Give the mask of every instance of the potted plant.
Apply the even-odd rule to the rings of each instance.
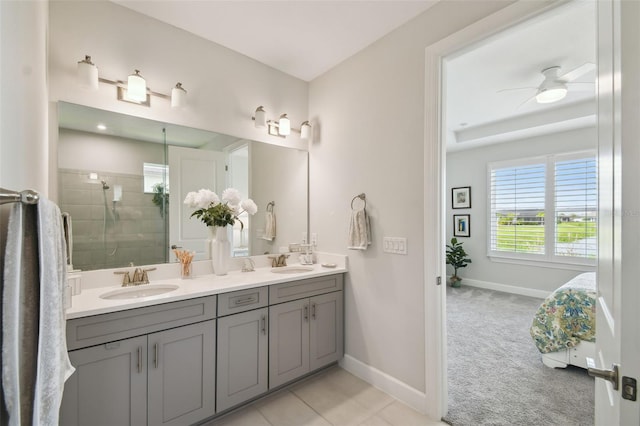
[[[458,269],[466,267],[472,260],[466,256],[468,256],[463,247],[463,243],[458,241],[455,237],[451,239],[451,244],[446,244],[446,264],[450,265],[454,268],[454,272],[450,279],[450,283],[452,287],[460,287],[460,283],[461,279],[458,275]]]

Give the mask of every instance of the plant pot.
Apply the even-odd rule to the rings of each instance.
[[[451,276],[449,282],[450,282],[450,286],[454,288],[458,288],[461,287],[461,281],[462,279],[456,276]]]

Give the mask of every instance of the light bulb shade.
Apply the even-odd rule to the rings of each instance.
[[[88,55],[86,55],[84,60],[77,62],[77,77],[79,84],[85,87],[89,88],[93,90],[98,90],[98,86],[99,80],[97,67],[91,61],[91,57]]]
[[[266,112],[263,107],[264,106],[260,106],[256,109],[254,118],[255,122],[254,124],[256,128],[262,128],[266,127]]]
[[[185,106],[187,102],[186,97],[187,93],[180,82],[178,82],[171,92],[171,108],[181,108]]]
[[[278,126],[278,133],[283,136],[286,136],[290,134],[291,130],[290,121],[286,114],[282,114],[279,119]]]
[[[310,121],[304,121],[301,125],[300,131],[301,135],[301,139],[309,139],[311,135],[311,130],[312,128],[309,122]]]
[[[145,102],[147,98],[147,91],[146,82],[144,78],[139,74],[139,70],[135,70],[135,73],[128,76],[127,91],[127,98],[134,101],[141,102]]]
[[[552,88],[539,92],[536,96],[536,102],[543,104],[556,102],[562,99],[566,96],[567,92],[566,87],[556,87]]]

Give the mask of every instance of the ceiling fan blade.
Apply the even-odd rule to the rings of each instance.
[[[511,88],[503,89],[496,91],[496,93],[500,93],[509,91],[524,90],[535,90],[538,88],[536,87],[520,87],[518,88]]]
[[[521,108],[525,105],[530,102],[536,98],[537,92],[536,93],[528,98],[523,102],[516,107],[516,111],[517,110]]]
[[[586,63],[568,72],[558,78],[558,80],[565,82],[570,82],[582,76],[595,69],[596,65],[592,63]]]

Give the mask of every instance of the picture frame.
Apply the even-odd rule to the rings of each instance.
[[[452,209],[458,209],[471,208],[471,187],[459,187],[451,189],[452,193]]]
[[[463,215],[453,215],[453,235],[456,237],[470,237],[470,214],[465,214]]]

